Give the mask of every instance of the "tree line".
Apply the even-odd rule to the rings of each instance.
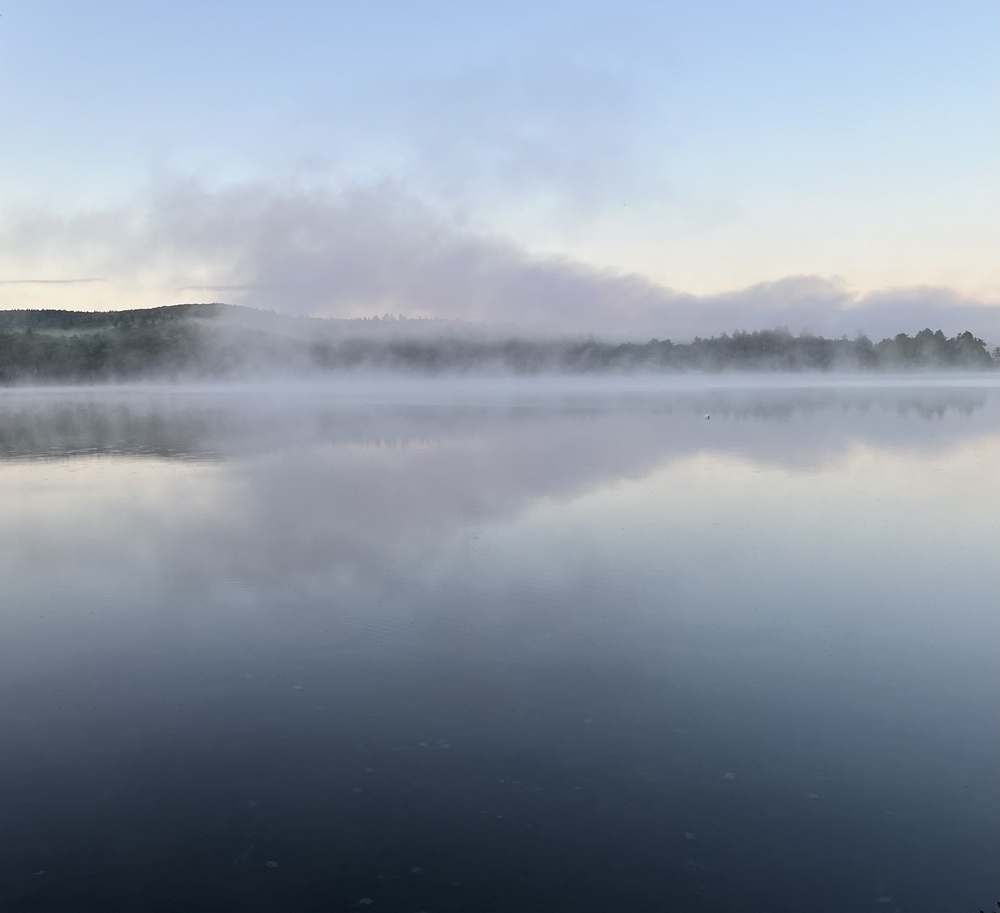
[[[350,335],[350,321],[338,321],[338,333],[290,334],[280,333],[281,319],[265,328],[214,319],[231,306],[197,304],[118,312],[28,311],[0,312],[0,383],[88,383],[162,379],[217,378],[274,374],[312,375],[362,369],[429,374],[501,371],[525,374],[549,372],[590,374],[616,372],[837,371],[988,370],[1000,368],[1000,346],[990,352],[985,342],[968,331],[949,338],[940,330],[923,329],[913,336],[902,333],[875,343],[866,337],[832,339],[780,329],[724,334],[686,342],[652,339],[644,343],[618,343],[593,339],[492,338],[451,333],[419,337]],[[327,321],[314,322],[322,330]]]

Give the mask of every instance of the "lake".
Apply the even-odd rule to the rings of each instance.
[[[261,911],[714,911],[718,913],[987,910],[1000,898],[1000,690],[1000,389],[995,378],[696,379],[350,382],[322,387],[9,390],[0,393],[0,903],[2,911]]]

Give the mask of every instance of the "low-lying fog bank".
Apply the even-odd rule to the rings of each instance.
[[[182,305],[141,311],[102,313],[27,311],[0,313],[0,384],[95,383],[159,380],[175,381],[317,378],[355,374],[399,374],[410,376],[532,375],[604,375],[791,372],[798,373],[953,371],[992,371],[1000,368],[1000,347],[990,352],[985,341],[967,331],[950,338],[929,328],[875,342],[866,337],[831,339],[779,329],[729,334],[685,342],[654,338],[644,342],[619,342],[589,338],[525,338],[435,321],[339,321],[295,318],[221,305]]]

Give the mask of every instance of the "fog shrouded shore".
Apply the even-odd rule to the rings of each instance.
[[[348,372],[423,374],[571,374],[694,372],[969,371],[1000,369],[1000,352],[969,331],[948,338],[942,331],[924,328],[874,341],[865,336],[834,339],[808,334],[795,335],[784,328],[750,332],[740,331],[684,342],[663,338],[626,342],[567,336],[535,337],[452,321],[383,317],[349,320],[292,317],[250,308],[212,303],[109,312],[22,310],[0,312],[0,384],[11,385],[42,383],[92,383],[146,380],[231,379],[320,376]]]

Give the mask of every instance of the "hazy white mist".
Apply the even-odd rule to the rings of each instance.
[[[931,327],[952,334],[969,329],[990,341],[1000,340],[1000,305],[938,287],[899,288],[859,295],[834,277],[789,276],[720,294],[698,296],[660,285],[638,275],[598,268],[566,258],[539,256],[504,237],[477,232],[431,208],[390,182],[339,192],[299,184],[247,183],[212,191],[196,180],[164,183],[148,195],[118,208],[67,215],[36,212],[9,216],[0,226],[0,246],[25,272],[0,286],[0,307],[51,306],[94,310],[213,299],[295,314],[343,317],[398,314],[485,323],[538,333],[591,333],[620,338],[666,337],[681,339],[736,330],[785,326],[830,336],[865,334],[876,337]]]

